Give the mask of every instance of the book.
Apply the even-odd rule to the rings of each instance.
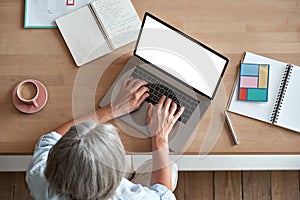
[[[238,101],[238,76],[235,83],[229,102],[227,109],[232,112],[269,123],[289,129],[300,133],[300,116],[299,118],[300,108],[299,104],[300,100],[300,92],[299,88],[300,80],[300,67],[272,59],[252,53],[246,51],[243,61],[245,63],[262,63],[270,65],[269,72],[269,98],[268,102],[264,103],[251,102],[247,101]]]
[[[24,28],[57,28],[56,24],[55,23],[55,19],[80,8],[87,5],[87,4],[92,2],[96,0],[84,0],[76,1],[75,4],[73,0],[73,4],[69,4],[68,1],[56,0],[25,0],[24,11]]]
[[[79,9],[57,19],[56,20],[56,24],[68,47],[77,66],[81,66],[89,62],[107,54],[115,50],[136,40],[137,39],[141,23],[139,18],[130,0],[98,0],[87,5]]]
[[[268,100],[268,91],[269,69],[269,65],[267,64],[259,64],[245,63],[241,63],[240,66],[239,86],[238,93],[238,99],[242,101],[248,101],[267,102]]]

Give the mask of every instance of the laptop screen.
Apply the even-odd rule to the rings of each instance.
[[[220,54],[171,26],[150,14],[146,13],[144,17],[143,22],[138,41],[137,42],[134,54],[157,67],[170,74],[194,89],[195,90],[207,96],[211,99],[213,99],[222,76],[228,63],[228,59]]]

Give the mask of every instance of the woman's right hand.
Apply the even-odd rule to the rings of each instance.
[[[149,95],[149,88],[146,87],[147,83],[146,81],[130,77],[125,80],[124,81],[120,90],[116,98],[112,103],[113,111],[113,115],[115,118],[131,112],[139,108],[140,106],[145,100]]]
[[[148,112],[147,119],[148,129],[152,137],[152,146],[153,150],[157,150],[163,148],[168,147],[168,137],[174,125],[179,118],[182,114],[185,108],[181,107],[176,113],[177,105],[169,98],[164,97],[166,96],[162,96],[158,102],[157,105],[152,105],[150,102],[148,105]]]

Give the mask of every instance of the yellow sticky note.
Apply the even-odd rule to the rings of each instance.
[[[268,84],[268,65],[260,65],[259,70],[259,77],[258,88],[267,88]]]

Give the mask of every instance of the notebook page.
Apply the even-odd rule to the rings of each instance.
[[[111,41],[114,48],[116,49],[127,44],[136,40],[137,39],[141,23],[139,18],[130,0],[99,0],[91,3],[101,22],[107,34]]]
[[[247,52],[244,58],[244,63],[253,63],[266,64],[270,64],[269,79],[269,87],[268,102],[264,103],[264,102],[260,103],[256,102],[240,101],[238,99],[238,84],[235,85],[234,92],[231,101],[229,105],[228,110],[248,117],[260,120],[266,122],[270,123],[271,114],[273,110],[279,87],[285,67],[286,63],[284,63],[271,59],[251,53]]]
[[[56,22],[61,33],[75,61],[78,67],[97,58],[110,52],[111,51],[107,44],[105,39],[102,34],[97,24],[95,19],[90,10],[88,6],[86,6],[62,17],[57,19]]]
[[[278,125],[295,131],[300,132],[300,104],[299,106],[300,100],[300,91],[299,87],[300,73],[300,67],[294,66],[292,69],[292,71],[284,97],[282,105],[276,125]]]

